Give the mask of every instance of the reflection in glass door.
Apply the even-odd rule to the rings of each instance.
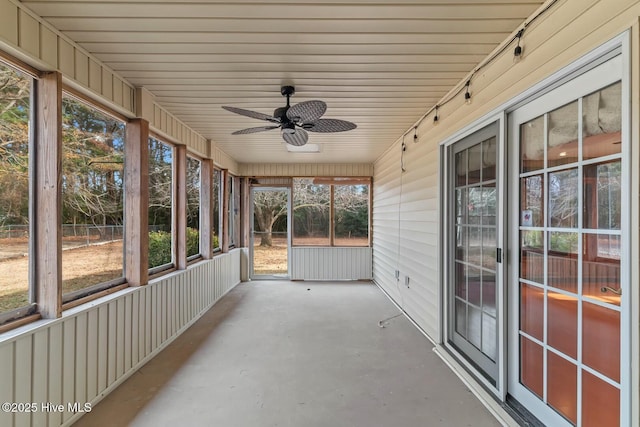
[[[449,243],[451,250],[449,269],[449,310],[448,343],[452,345],[487,378],[494,387],[498,387],[498,358],[497,271],[498,229],[497,144],[497,123],[471,135],[453,146],[450,158],[450,216],[455,215],[451,220]]]
[[[250,254],[251,264],[251,278],[288,278],[289,264],[290,232],[289,213],[290,209],[290,188],[266,188],[254,187],[251,192],[252,222],[253,226],[251,236]]]
[[[622,288],[621,271],[623,227],[622,214],[623,196],[621,83],[617,82],[560,106],[548,108],[550,104],[562,104],[563,94],[575,96],[575,88],[546,95],[533,103],[514,112],[510,120],[510,130],[519,149],[517,178],[519,182],[518,212],[513,219],[517,224],[518,264],[511,266],[518,276],[513,285],[511,302],[517,317],[512,318],[510,381],[509,392],[547,424],[587,426],[620,426],[622,378],[621,366]],[[591,72],[578,78],[598,82]],[[574,82],[583,91],[584,85]]]

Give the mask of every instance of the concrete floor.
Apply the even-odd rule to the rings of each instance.
[[[495,426],[500,425],[474,396],[432,351],[432,344],[402,316],[389,321],[385,328],[380,328],[378,322],[399,312],[376,286],[368,283],[335,283],[268,281],[242,283],[220,301],[195,324],[77,422],[74,426],[134,426],[339,427]]]

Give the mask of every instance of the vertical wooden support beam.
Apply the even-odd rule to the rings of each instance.
[[[332,184],[330,184],[330,213],[329,211],[330,219],[329,221],[330,225],[330,246],[334,247],[335,237],[335,205],[334,201],[335,191],[335,186]]]
[[[244,177],[242,180],[242,191],[241,216],[241,239],[240,246],[245,247],[249,247],[250,241],[250,236],[252,225],[251,223],[252,219],[250,213],[250,201],[251,193],[250,178]]]
[[[230,176],[228,170],[223,170],[221,175],[222,175],[223,194],[222,209],[222,234],[221,232],[222,237],[221,248],[223,253],[227,253],[229,250],[229,214]]]
[[[131,286],[145,285],[148,281],[149,256],[148,221],[149,191],[149,122],[140,118],[129,121],[126,128],[125,156],[125,278]]]
[[[213,184],[213,161],[208,159],[201,160],[201,175],[200,180],[201,184],[200,193],[200,253],[204,259],[211,259],[213,251],[213,204],[212,196]]]
[[[36,83],[36,119],[35,159],[34,212],[34,247],[35,283],[37,294],[38,309],[43,318],[56,318],[61,316],[62,306],[62,229],[61,221],[62,179],[62,77],[60,72],[51,72],[43,75]]]
[[[187,204],[187,194],[186,190],[187,176],[187,148],[183,145],[178,145],[175,150],[176,154],[174,167],[175,173],[174,198],[175,206],[174,210],[175,220],[174,234],[175,238],[176,252],[175,256],[176,266],[177,270],[184,270],[187,266],[187,246],[186,242],[187,214],[186,210]]]

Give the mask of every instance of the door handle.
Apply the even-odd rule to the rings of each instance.
[[[607,286],[604,286],[600,288],[600,290],[602,293],[606,293],[608,291],[617,295],[621,296],[622,294],[622,290],[620,289],[615,289],[611,287]]]

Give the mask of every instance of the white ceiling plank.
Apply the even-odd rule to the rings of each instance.
[[[233,3],[223,4],[189,3],[187,7],[180,3],[159,3],[153,8],[147,4],[122,2],[116,7],[109,3],[86,3],[80,8],[74,3],[59,2],[39,5],[38,12],[47,19],[58,17],[73,18],[73,17],[100,16],[104,18],[169,18],[173,19],[188,18],[214,18],[248,20],[277,20],[286,25],[292,20],[307,20],[311,17],[320,20],[382,20],[403,19],[422,20],[449,19],[487,19],[520,17],[527,14],[531,8],[525,4],[431,4],[412,5],[399,3],[385,4],[370,4],[365,7],[346,3],[340,4],[266,4],[262,3],[244,4]]]
[[[284,26],[282,20],[275,19],[269,20],[217,19],[213,18],[105,18],[101,17],[59,18],[52,17],[46,20],[62,31],[70,30],[117,31],[165,31],[169,33],[175,31],[258,32],[281,32],[293,34],[310,32],[319,33],[376,33],[407,34],[435,32],[439,33],[512,32],[524,19],[516,18],[483,19],[479,20],[455,19],[436,19],[414,20],[401,19],[391,20],[330,20],[300,19],[288,21]]]
[[[317,33],[307,32],[295,34],[279,32],[258,32],[244,33],[234,32],[224,33],[211,29],[207,31],[171,31],[170,42],[197,44],[209,43],[218,44],[275,44],[287,46],[295,44],[317,44],[321,36],[323,43],[332,45],[351,44],[361,45],[365,44],[402,44],[406,43],[419,44],[490,44],[495,46],[504,39],[504,32],[454,33],[435,33],[424,32],[411,34],[408,38],[406,34],[350,33],[341,32],[325,33]],[[165,40],[167,35],[166,31],[117,31],[113,29],[103,31],[82,31],[70,30],[65,33],[80,44],[87,42],[129,43],[133,40],[140,43],[160,43]]]
[[[351,0],[193,0],[186,2],[171,0],[22,0],[26,5],[133,85],[148,88],[158,104],[240,163],[360,163],[371,163],[453,88],[466,78],[474,67],[517,29],[544,1],[540,0]],[[310,142],[321,145],[321,152],[316,154],[289,153],[285,149],[278,129],[247,135],[230,135],[237,130],[257,126],[265,122],[222,110],[222,104],[270,114],[287,102],[280,94],[281,85],[295,85],[296,93],[291,99],[292,104],[313,99],[323,100],[329,106],[324,117],[351,121],[359,125],[353,131],[333,134],[310,133]]]

